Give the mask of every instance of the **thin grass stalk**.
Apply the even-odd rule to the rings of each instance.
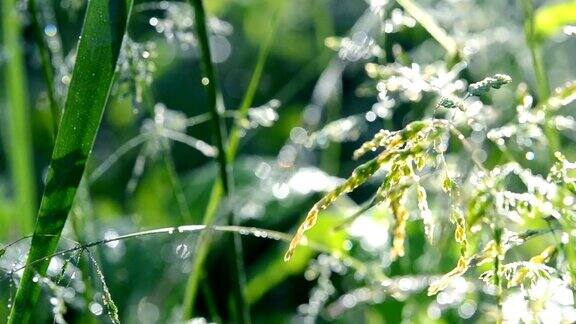
[[[222,115],[223,109],[220,109],[218,99],[218,83],[212,59],[207,28],[206,17],[203,0],[191,0],[195,15],[197,37],[199,41],[201,52],[201,60],[204,76],[201,83],[207,87],[208,106],[213,125],[215,141],[218,152],[219,179],[217,181],[222,188],[222,195],[226,197],[229,196],[233,186],[225,146],[225,123]],[[250,322],[249,310],[245,300],[244,288],[245,284],[242,279],[244,270],[241,244],[235,244],[241,239],[234,233],[233,252],[228,259],[233,261],[234,265],[231,269],[231,273],[233,300],[235,307],[231,313],[237,316],[233,317],[239,322]],[[192,311],[194,303],[189,301],[191,296],[187,288],[185,295],[184,310],[183,316],[185,320],[192,317]],[[233,223],[232,216],[228,221],[229,225]],[[196,282],[194,296],[198,286]],[[206,240],[201,238],[200,244]],[[210,236],[207,234],[202,236],[205,237]]]
[[[175,163],[170,151],[170,146],[167,140],[163,138],[161,140],[163,148],[162,156],[170,184],[179,209],[181,218],[179,222],[183,223],[189,222],[193,219],[190,213],[189,205],[185,195],[181,181],[178,177],[176,168]]]
[[[533,0],[521,0],[521,3],[524,16],[524,30],[526,43],[529,49],[533,65],[534,73],[538,92],[538,96],[541,102],[545,102],[550,96],[550,87],[548,77],[546,72],[540,47],[535,30],[535,24]],[[543,127],[544,133],[549,143],[549,157],[550,161],[554,161],[554,153],[560,148],[560,139],[557,131],[552,126],[545,122]],[[547,122],[550,119],[546,118]]]
[[[36,188],[34,176],[32,140],[29,119],[30,112],[27,105],[26,74],[24,62],[22,31],[21,19],[16,0],[3,0],[2,5],[2,16],[5,51],[9,64],[5,64],[5,75],[8,121],[7,125],[9,138],[8,151],[15,198],[15,205],[17,212],[18,226],[20,231],[27,234],[32,232],[34,218],[36,211]]]
[[[220,181],[225,194],[228,194],[230,185],[229,172],[224,140],[225,136],[225,126],[222,115],[222,110],[218,102],[218,81],[216,77],[215,68],[211,59],[211,53],[207,28],[206,17],[203,2],[202,0],[190,0],[194,9],[196,30],[201,52],[201,63],[204,75],[202,82],[206,87],[207,94],[208,108],[211,115],[211,120],[215,139],[215,143],[218,150],[218,160],[220,176]]]
[[[419,23],[447,52],[448,56],[451,60],[458,57],[459,51],[457,42],[451,37],[448,34],[441,26],[439,26],[432,16],[431,16],[415,2],[411,0],[397,0],[397,3]]]
[[[326,47],[324,43],[325,39],[335,34],[334,25],[330,14],[329,1],[322,0],[315,3],[311,3],[313,12],[314,24],[316,34],[318,51],[322,54],[322,50]],[[320,164],[323,170],[331,174],[337,175],[340,168],[340,162],[341,144],[337,142],[333,142],[321,153]],[[326,123],[332,122],[340,117],[342,104],[341,100],[342,94],[342,87],[340,81],[331,97],[326,104]]]
[[[212,241],[211,236],[202,233],[192,261],[192,270],[188,279],[184,300],[184,318],[191,318],[193,315],[193,311],[198,291],[202,277],[202,270]],[[274,38],[275,33],[278,25],[280,9],[278,9],[275,22],[268,35],[264,43],[260,48],[256,64],[250,80],[249,85],[237,112],[237,121],[246,118],[249,108],[252,106]],[[209,200],[201,223],[209,226],[213,224],[217,213],[220,202],[224,194],[222,183],[220,181],[216,181],[212,188]],[[227,159],[231,164],[234,162],[240,141],[242,130],[241,126],[235,124],[231,131],[228,144]]]
[[[539,95],[541,100],[543,101],[547,100],[550,95],[550,90],[548,78],[545,70],[542,56],[535,32],[534,6],[532,0],[521,0],[524,17],[524,30],[526,42],[530,51]]]
[[[61,124],[55,143],[44,192],[27,260],[29,266],[25,270],[19,285],[8,322],[10,324],[29,323],[42,288],[32,280],[35,275],[44,276],[52,255],[56,249],[61,233],[69,213],[97,132],[110,91],[123,37],[125,33],[129,15],[132,5],[132,0],[93,0],[89,1],[77,53],[77,57]]]
[[[55,73],[52,63],[51,53],[45,38],[44,35],[44,31],[40,22],[40,13],[38,7],[37,0],[29,0],[28,5],[34,37],[39,53],[43,76],[45,82],[50,106],[51,118],[51,130],[55,139],[61,115],[61,111],[57,96],[54,83]]]

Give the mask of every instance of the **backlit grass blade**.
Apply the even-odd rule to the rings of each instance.
[[[90,154],[109,94],[123,38],[132,4],[132,0],[91,0],[88,5],[78,49],[76,62],[68,94],[47,177],[47,182],[41,204],[27,261],[29,265],[25,270],[17,292],[8,323],[28,323],[35,305],[40,295],[41,287],[32,280],[35,275],[44,276],[50,260],[49,256],[54,253],[84,171],[86,162]]]
[[[5,74],[6,94],[8,102],[7,108],[9,136],[8,150],[14,190],[17,215],[19,230],[28,235],[32,230],[34,216],[36,212],[36,193],[32,154],[32,144],[29,113],[26,101],[26,76],[23,57],[22,42],[23,44],[21,19],[16,0],[2,0],[2,15],[4,46],[8,64],[5,65]]]

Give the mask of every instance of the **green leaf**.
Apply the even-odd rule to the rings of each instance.
[[[91,0],[88,4],[83,28],[78,46],[77,57],[62,119],[56,140],[48,173],[47,180],[27,261],[27,265],[18,289],[8,323],[29,323],[32,312],[40,294],[41,286],[33,281],[34,276],[44,276],[50,261],[50,255],[54,253],[84,171],[86,162],[90,154],[109,94],[121,46],[132,5],[132,0]]]
[[[535,31],[539,40],[543,40],[556,34],[563,26],[576,23],[576,1],[571,1],[567,2],[564,2],[543,6],[536,10],[535,15]]]

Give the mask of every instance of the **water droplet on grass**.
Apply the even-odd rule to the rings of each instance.
[[[115,231],[109,230],[105,232],[104,237],[105,240],[109,240],[114,239],[118,237],[118,235]],[[120,241],[113,241],[106,243],[106,245],[111,248],[114,248],[118,246],[119,242]]]
[[[100,316],[103,312],[103,308],[101,304],[94,302],[90,304],[89,307],[90,312],[97,316]]]
[[[51,37],[56,36],[57,32],[57,30],[56,26],[52,24],[47,24],[44,29],[44,33],[49,37]]]
[[[185,259],[186,258],[190,255],[190,251],[187,245],[185,244],[179,244],[176,248],[176,253],[181,259]]]

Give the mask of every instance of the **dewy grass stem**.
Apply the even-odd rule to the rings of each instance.
[[[219,196],[229,197],[233,184],[231,179],[225,142],[225,124],[222,114],[224,109],[219,108],[218,93],[218,83],[212,58],[207,27],[206,16],[203,0],[190,0],[194,10],[196,31],[201,51],[201,63],[204,75],[201,83],[206,86],[208,101],[208,108],[211,115],[216,146],[218,150],[219,179],[215,183],[221,190]],[[234,264],[231,276],[234,307],[231,312],[239,322],[249,322],[249,311],[245,301],[243,275],[243,261],[241,245],[234,243],[233,248],[234,252],[231,258]],[[194,276],[202,269],[204,258],[193,260],[193,274],[189,279],[184,298],[184,307],[183,318],[188,319],[192,317],[196,293],[198,289],[198,281]],[[206,256],[209,248],[208,234],[204,234],[199,238],[198,254]],[[212,205],[215,213],[221,199],[216,199]],[[212,224],[214,220],[205,220],[205,224]],[[229,219],[230,224],[234,223]],[[233,240],[238,241],[239,237]]]
[[[211,236],[204,232],[200,237],[196,248],[196,252],[192,261],[192,269],[187,283],[184,300],[184,310],[183,317],[186,319],[193,317],[193,312],[199,287],[205,260],[210,249],[211,241]],[[279,23],[281,7],[277,9],[276,18],[265,42],[260,48],[257,61],[248,87],[244,97],[238,110],[237,119],[240,120],[244,119],[253,103],[254,99],[274,37],[276,29]],[[213,186],[207,206],[202,221],[203,224],[209,226],[214,223],[220,202],[225,193],[223,186],[221,181],[216,181]],[[242,130],[238,124],[234,124],[229,140],[227,154],[227,160],[231,165],[235,158],[239,144]],[[193,3],[200,0],[191,0]]]

